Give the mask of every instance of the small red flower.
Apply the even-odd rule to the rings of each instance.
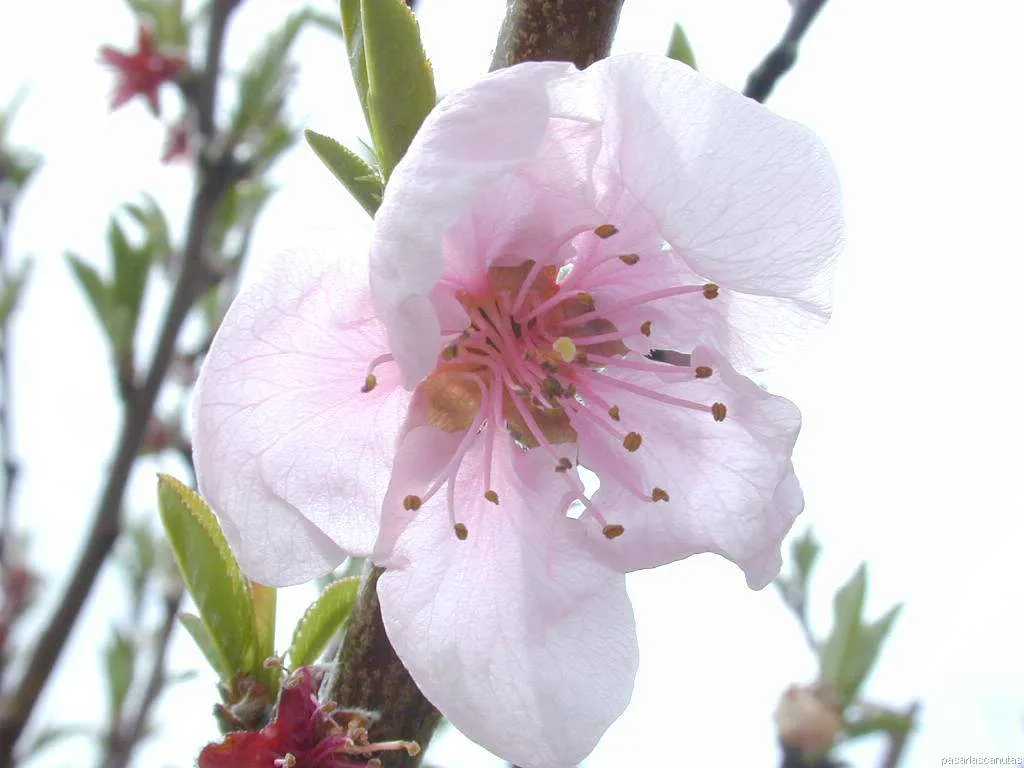
[[[199,768],[366,768],[380,762],[365,759],[376,752],[404,749],[415,755],[420,749],[414,742],[399,742],[369,743],[366,731],[368,720],[363,713],[338,709],[332,704],[320,704],[317,695],[323,677],[306,666],[293,672],[283,685],[276,718],[259,732],[230,732],[222,743],[205,746],[198,759]]]
[[[100,51],[101,59],[116,70],[119,76],[119,81],[114,93],[111,109],[117,109],[137,94],[145,96],[154,115],[159,115],[158,90],[161,84],[173,80],[186,63],[184,58],[162,54],[155,48],[152,32],[144,26],[139,27],[137,51],[133,53],[119,51],[109,46],[103,46]]]

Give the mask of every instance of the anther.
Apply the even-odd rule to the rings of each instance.
[[[631,254],[623,254],[618,257],[624,264],[631,266],[637,264],[640,258],[638,254],[633,253]]]
[[[295,768],[297,765],[297,759],[293,754],[289,752],[282,758],[275,759],[273,765],[279,768]]]
[[[364,384],[360,391],[363,393],[367,393],[371,391],[375,388],[377,384],[377,379],[374,373],[367,373]]]
[[[576,364],[584,365],[588,363],[588,356],[585,350],[578,350],[573,360]]]
[[[703,296],[707,299],[715,299],[719,294],[719,286],[714,283],[708,283],[703,286]]]
[[[727,408],[725,404],[720,402],[716,402],[711,407],[711,412],[715,421],[720,422],[725,420],[727,413]]]
[[[593,230],[594,234],[603,239],[609,238],[616,234],[619,230],[613,224],[601,224]]]
[[[653,502],[662,501],[669,502],[669,494],[663,489],[659,487],[654,487],[651,494],[651,498]]]
[[[712,375],[713,371],[711,367],[707,366],[697,366],[694,370],[695,377],[699,379],[704,379],[708,378]]]
[[[577,350],[575,343],[569,337],[563,336],[557,339],[553,342],[552,347],[559,355],[564,362],[568,363],[574,360]]]
[[[413,495],[407,495],[403,501],[403,508],[409,511],[416,511],[422,506],[422,500],[419,496]]]
[[[555,468],[555,472],[566,472],[572,468],[572,461],[566,457],[561,457],[558,463]]]
[[[468,536],[468,530],[464,523],[456,523],[454,526],[454,531],[457,538],[462,541],[466,540]]]
[[[634,452],[641,446],[642,440],[642,436],[637,432],[629,432],[623,440],[623,445],[627,451]]]
[[[614,421],[618,422],[620,419],[620,411],[619,406],[613,405],[608,411],[609,417]]]
[[[652,321],[648,320],[642,323],[640,327],[640,331],[645,337],[649,337],[651,335],[652,325]]]
[[[605,537],[609,539],[614,539],[622,535],[626,529],[620,524],[608,524],[603,527],[602,532]]]
[[[443,349],[442,354],[442,358],[447,361],[454,359],[458,353],[458,348],[456,344],[451,344]]]
[[[497,493],[493,490],[488,489],[484,494],[484,498],[495,505],[499,505],[499,498]]]

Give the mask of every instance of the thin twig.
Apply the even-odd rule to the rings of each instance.
[[[624,0],[509,0],[506,16],[502,25],[490,69],[495,70],[526,61],[570,61],[581,69],[608,55]]]
[[[111,735],[111,741],[105,758],[101,764],[106,768],[127,768],[134,751],[139,744],[146,728],[150,712],[166,683],[165,661],[183,597],[181,591],[165,596],[164,605],[164,615],[153,656],[149,677],[141,698],[130,721]]]
[[[180,330],[193,304],[209,277],[204,260],[205,243],[217,204],[233,181],[233,164],[224,159],[215,163],[201,159],[198,185],[191,204],[182,264],[147,375],[142,385],[128,393],[123,424],[114,459],[89,532],[87,542],[55,612],[39,636],[21,679],[11,695],[6,698],[0,718],[0,768],[11,768],[14,748],[62,651],[121,528],[123,496],[158,395],[170,366]],[[239,0],[216,0],[213,5],[207,43],[207,59],[196,106],[199,125],[213,131],[221,51],[228,18]]]
[[[761,103],[767,98],[783,75],[791,69],[797,58],[799,44],[819,12],[825,4],[826,0],[792,0],[793,10],[790,21],[780,41],[768,54],[761,63],[749,76],[744,91],[745,95]]]

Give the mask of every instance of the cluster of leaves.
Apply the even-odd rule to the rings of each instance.
[[[21,100],[16,98],[6,110],[0,110],[0,241],[5,238],[15,202],[22,194],[29,180],[40,167],[41,158],[33,152],[13,146],[9,143],[9,130]],[[15,270],[9,270],[5,263],[0,278],[0,327],[5,327],[8,319],[17,304],[30,275],[32,261],[26,257]]]
[[[822,641],[817,640],[810,628],[807,613],[807,599],[810,576],[822,549],[809,528],[802,536],[794,540],[791,548],[792,574],[778,577],[775,583],[784,601],[797,617],[819,662],[819,680],[836,699],[842,713],[845,741],[877,733],[893,735],[904,734],[913,727],[913,718],[897,711],[861,700],[860,694],[902,609],[902,604],[895,605],[879,618],[872,621],[867,619],[864,613],[867,590],[867,564],[862,562],[856,571],[833,597],[833,622],[830,634]]]
[[[281,665],[265,662],[275,657],[276,590],[248,580],[243,575],[212,512],[200,496],[176,479],[161,475],[158,488],[160,513],[167,536],[188,590],[199,614],[182,613],[179,618],[220,678],[223,703],[216,711],[223,731],[255,730],[267,724],[280,685]],[[359,587],[358,577],[339,579],[326,587],[295,627],[289,646],[281,656],[294,668],[314,664],[342,628],[353,607]]]

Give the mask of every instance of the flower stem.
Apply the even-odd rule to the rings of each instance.
[[[381,718],[371,727],[370,736],[372,741],[404,740],[417,742],[422,749],[417,756],[411,756],[401,751],[379,755],[385,768],[413,768],[419,765],[431,738],[442,718],[440,713],[422,694],[397,656],[388,639],[382,620],[376,586],[383,568],[373,567],[367,572],[355,607],[350,617],[344,642],[338,654],[338,673],[327,681],[328,697],[343,708],[360,708],[379,713]]]
[[[491,67],[495,70],[526,61],[570,61],[581,69],[608,55],[617,25],[623,0],[509,0],[506,16],[501,28]]]
[[[798,0],[793,4],[793,12],[789,23],[781,39],[760,64],[749,76],[744,91],[744,95],[763,103],[780,79],[792,68],[796,61],[799,45],[814,19],[825,4],[826,0]]]

